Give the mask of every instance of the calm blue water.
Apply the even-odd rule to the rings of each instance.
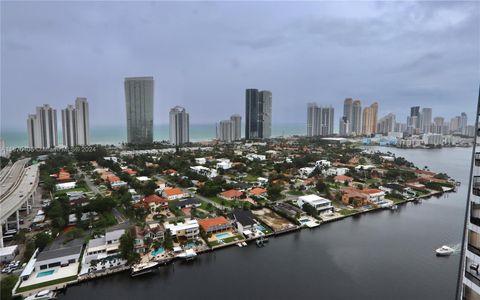
[[[126,141],[126,127],[122,126],[100,126],[91,128],[91,144],[117,144]],[[1,134],[1,138],[5,140],[7,147],[28,147],[28,139],[26,129],[6,129],[2,128],[0,132]],[[216,125],[212,123],[213,124],[191,124],[190,129],[190,138],[192,142],[210,140],[215,138],[216,134]],[[304,135],[306,134],[306,125],[302,123],[292,123],[288,124],[274,124],[272,130],[272,136],[276,137],[279,136]],[[154,125],[154,140],[156,141],[169,140],[169,125],[167,124]],[[62,134],[60,129],[59,132],[59,144],[62,144]],[[244,133],[242,127],[242,134]]]
[[[45,271],[38,273],[36,277],[39,278],[39,277],[43,277],[51,275],[56,271],[54,270],[47,270],[49,271]]]
[[[220,233],[222,234],[218,234],[214,235],[217,237],[215,238],[222,239],[230,236],[230,234],[228,233]]]

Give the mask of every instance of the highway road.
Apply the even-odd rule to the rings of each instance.
[[[2,200],[0,203],[0,223],[2,224],[22,206],[36,189],[38,185],[39,173],[39,167],[37,163],[24,169],[24,172],[21,172],[22,176],[18,178],[18,179],[11,189],[7,193],[2,194]]]
[[[24,173],[26,163],[30,160],[28,158],[17,161],[13,164],[8,170],[1,174],[0,183],[0,202],[3,202],[8,195],[14,190],[19,183]]]

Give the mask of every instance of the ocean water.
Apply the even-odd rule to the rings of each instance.
[[[96,126],[91,128],[91,144],[118,144],[126,141],[126,126]],[[2,140],[3,139],[7,147],[28,147],[27,129],[2,129],[0,130]],[[216,134],[216,124],[190,124],[190,140],[193,142],[211,140],[215,138]],[[273,137],[283,136],[302,135],[306,135],[306,125],[302,123],[289,123],[287,124],[273,124],[272,133]],[[169,124],[159,124],[154,126],[154,141],[169,140]],[[60,129],[58,140],[60,145],[62,142],[62,134]],[[242,135],[244,130],[242,127]]]

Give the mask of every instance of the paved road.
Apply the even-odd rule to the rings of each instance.
[[[227,209],[230,207],[222,205],[212,200],[197,193],[196,192],[195,197],[203,201],[211,204],[215,207],[222,210]],[[190,191],[183,189],[184,192],[186,192],[190,193]]]
[[[30,195],[36,188],[38,184],[39,168],[38,163],[25,169],[25,172],[20,179],[8,193],[1,196],[6,196],[0,203],[0,212],[1,210],[0,220],[2,223],[17,210],[20,208]]]
[[[5,198],[15,190],[22,179],[25,170],[25,166],[29,159],[30,158],[26,158],[16,162],[8,169],[1,174],[0,188],[1,192],[0,197],[0,202],[5,200]]]
[[[92,181],[90,177],[79,168],[77,168],[80,174],[84,175],[84,179],[87,185],[91,191],[98,195],[103,195],[98,188]],[[112,213],[116,219],[119,224],[125,223],[125,222],[129,220],[120,212],[119,212],[117,208],[112,208]]]
[[[84,176],[84,179],[89,189],[96,194],[98,194],[102,195],[102,194],[98,188],[92,181],[90,177],[79,168],[77,168],[78,172]]]

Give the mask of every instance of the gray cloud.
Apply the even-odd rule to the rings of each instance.
[[[448,117],[473,108],[477,96],[480,59],[480,4],[475,2],[320,2],[292,3],[246,2],[242,3],[146,2],[1,2],[1,126],[24,128],[26,115],[34,111],[35,106],[48,102],[59,110],[75,100],[76,96],[86,96],[90,101],[92,126],[108,124],[125,124],[123,77],[152,74],[156,80],[155,123],[166,123],[169,109],[177,104],[185,106],[190,113],[192,123],[211,123],[235,113],[244,113],[244,89],[250,87],[273,90],[274,123],[305,122],[306,103],[311,101],[336,105],[336,117],[340,116],[343,98],[350,97],[361,99],[367,104],[379,100],[381,114],[394,111],[400,120],[405,117],[409,105],[433,106],[434,114]]]

